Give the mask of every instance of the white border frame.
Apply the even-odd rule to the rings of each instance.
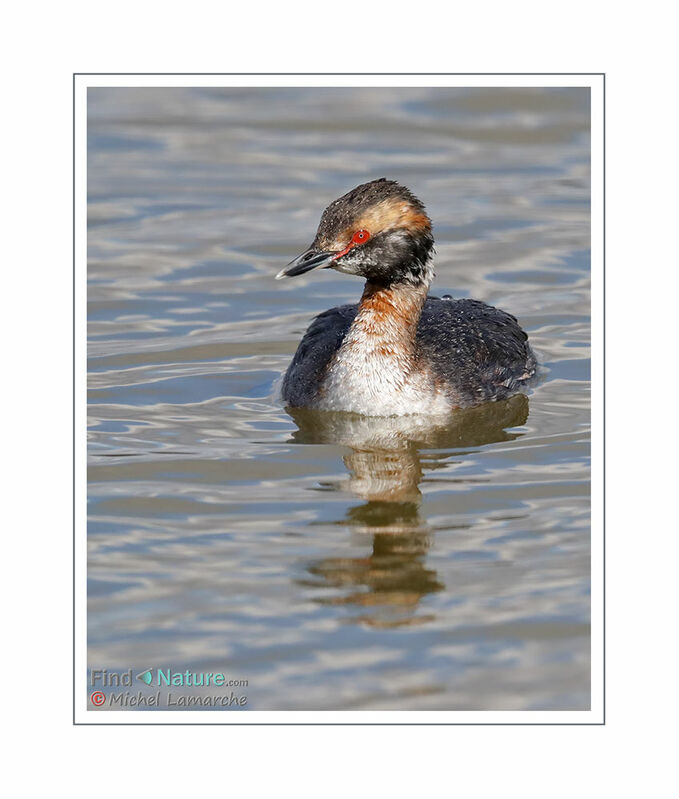
[[[74,512],[74,724],[190,725],[373,724],[519,724],[605,724],[604,703],[604,120],[604,74],[198,74],[190,74],[74,74]],[[322,87],[356,86],[377,87],[585,87],[591,89],[591,265],[592,366],[591,563],[591,709],[587,711],[257,711],[233,714],[222,712],[217,722],[214,711],[161,711],[153,712],[89,710],[83,682],[87,671],[86,579],[87,501],[86,399],[87,377],[86,345],[87,300],[87,89],[91,87],[285,87],[289,86]]]

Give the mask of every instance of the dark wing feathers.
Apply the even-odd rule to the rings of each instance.
[[[535,374],[536,360],[528,344],[526,335],[513,315],[476,300],[443,300],[430,297],[425,304],[418,332],[418,344],[438,379],[450,386],[452,398],[465,405],[491,399],[498,399],[511,395]]]
[[[357,312],[357,305],[344,305],[327,310],[314,318],[301,341],[284,378],[282,389],[282,398],[292,406],[306,406],[313,400],[332,355],[338,350]]]

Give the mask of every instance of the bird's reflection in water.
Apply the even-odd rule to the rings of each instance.
[[[307,564],[308,578],[300,582],[309,587],[333,589],[317,600],[322,603],[359,607],[361,612],[351,620],[375,627],[393,627],[426,623],[433,616],[416,612],[421,598],[445,588],[435,570],[427,566],[425,559],[431,543],[431,531],[420,513],[421,494],[420,485],[425,470],[444,467],[453,449],[457,456],[464,457],[463,449],[517,438],[522,433],[508,429],[524,424],[528,415],[528,399],[522,394],[508,400],[459,411],[444,420],[421,417],[367,417],[345,413],[318,412],[298,409],[289,411],[298,427],[291,440],[303,444],[337,444],[351,447],[351,452],[342,458],[349,473],[347,479],[321,486],[327,490],[344,490],[366,501],[352,507],[337,524],[348,525],[357,533],[372,536],[372,551],[364,557],[327,558]]]

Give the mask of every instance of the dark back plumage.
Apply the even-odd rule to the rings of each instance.
[[[445,299],[427,297],[418,326],[416,340],[418,356],[428,364],[455,406],[469,407],[484,401],[509,397],[528,383],[535,374],[537,362],[527,340],[527,336],[511,314],[471,299]],[[294,406],[312,405],[333,356],[339,349],[358,311],[358,305],[347,304],[327,310],[313,320],[301,342],[284,379],[282,394],[284,400]]]

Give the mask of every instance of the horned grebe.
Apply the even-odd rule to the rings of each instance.
[[[536,372],[536,358],[514,316],[475,300],[426,297],[434,275],[431,259],[434,243],[430,221],[421,202],[405,187],[383,178],[361,185],[330,204],[323,213],[316,236],[310,248],[280,271],[276,278],[297,276],[316,268],[329,268],[367,278],[359,305],[342,305],[317,315],[308,328],[284,377],[281,397],[289,406],[353,412],[371,416],[447,413],[456,408],[472,406],[516,394]]]

